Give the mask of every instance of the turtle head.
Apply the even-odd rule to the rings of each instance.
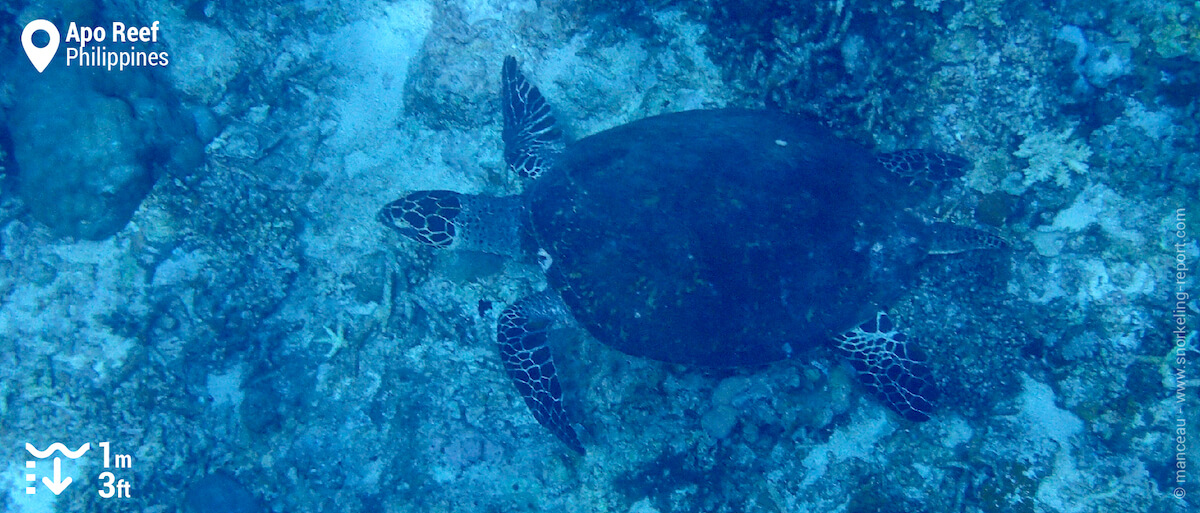
[[[458,230],[454,220],[462,213],[462,203],[459,192],[440,190],[429,190],[413,192],[384,206],[376,216],[381,223],[397,231],[404,236],[429,246],[440,248],[450,247],[455,241]]]
[[[377,214],[377,220],[408,238],[435,248],[483,252],[501,256],[519,257],[526,254],[526,245],[530,243],[529,237],[525,236],[520,224],[522,204],[520,196],[497,197],[465,194],[444,190],[427,190],[413,192],[384,206]]]

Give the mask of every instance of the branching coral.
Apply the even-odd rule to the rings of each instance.
[[[1013,156],[1028,159],[1029,165],[1024,172],[1024,185],[1029,186],[1035,183],[1046,180],[1053,176],[1057,185],[1064,187],[1069,185],[1072,172],[1080,174],[1086,173],[1089,167],[1087,161],[1093,153],[1084,141],[1071,138],[1073,127],[1060,132],[1047,131],[1027,136]]]

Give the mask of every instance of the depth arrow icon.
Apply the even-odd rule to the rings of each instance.
[[[53,493],[57,496],[72,482],[72,478],[68,476],[65,480],[61,478],[61,458],[55,456],[53,471],[54,481],[47,477],[43,477],[42,480],[43,484]]]

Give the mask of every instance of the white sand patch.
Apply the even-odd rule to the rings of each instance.
[[[327,43],[331,63],[339,73],[337,98],[334,102],[338,116],[338,126],[330,141],[331,145],[349,150],[360,149],[380,150],[387,148],[397,134],[396,121],[403,108],[403,89],[411,61],[417,55],[432,24],[432,5],[424,0],[407,0],[383,7],[383,15],[371,17],[348,24],[333,34]]]

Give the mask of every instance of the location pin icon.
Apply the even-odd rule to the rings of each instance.
[[[27,56],[39,73],[43,72],[55,55],[60,41],[60,35],[56,27],[50,22],[44,19],[37,19],[27,24],[23,30],[22,37],[22,43]],[[32,40],[33,34],[40,30],[45,31],[49,36],[49,43],[45,46],[40,48],[34,45]]]

